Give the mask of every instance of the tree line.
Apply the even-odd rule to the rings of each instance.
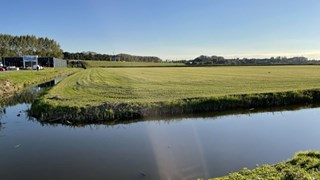
[[[78,53],[63,52],[64,58],[70,60],[89,60],[108,61],[117,61],[136,62],[160,62],[163,61],[159,58],[154,56],[137,56],[126,54],[111,55],[105,54],[101,54],[93,52],[76,52]]]
[[[47,38],[39,37],[39,38],[33,35],[14,36],[12,35],[4,34],[0,34],[0,57],[16,57],[26,55],[36,55],[44,57],[49,57],[47,56],[62,58],[63,56],[63,52],[60,47],[60,46],[55,40]]]
[[[69,60],[88,60],[111,61],[141,62],[163,62],[160,58],[153,56],[137,56],[126,54],[119,54],[115,55],[101,54],[93,52],[79,52],[73,53],[69,52],[65,52],[61,49],[59,44],[55,40],[44,37],[37,37],[33,35],[29,35],[15,36],[7,34],[0,34],[0,57],[19,57],[25,55],[37,55],[41,57],[52,57],[63,58]],[[188,65],[265,65],[298,64],[320,64],[320,62],[316,60],[309,60],[304,57],[293,57],[289,58],[285,57],[276,57],[257,59],[259,58],[241,58],[227,59],[221,56],[208,56],[202,55],[192,60],[182,60],[178,62],[183,62]]]
[[[136,56],[125,54],[112,55],[95,53],[96,52],[79,52],[75,53],[65,52],[61,49],[59,44],[55,40],[44,37],[37,37],[33,35],[29,35],[15,36],[7,34],[0,34],[0,57],[20,57],[24,55],[37,55],[41,57],[52,57],[63,58],[69,60],[91,60],[112,61],[116,61],[139,62],[161,62],[160,58],[152,56]]]
[[[223,58],[225,57],[219,56],[208,56],[202,55],[198,57],[192,60],[191,60],[184,62],[188,65],[275,65],[294,64],[292,65],[299,64],[320,64],[320,62],[316,60],[309,60],[305,57],[293,57],[289,58],[285,57],[281,57],[261,58],[262,59],[254,58],[246,58],[238,59],[240,58],[228,59]]]

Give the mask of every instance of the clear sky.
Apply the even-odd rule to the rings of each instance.
[[[0,0],[0,33],[16,35],[24,35],[31,34],[41,37],[46,37],[57,40],[64,51],[74,52],[93,51],[100,53],[112,54],[125,53],[137,55],[153,55],[165,59],[192,59],[200,55],[219,55],[227,57],[240,57],[303,56],[320,59],[320,0]]]

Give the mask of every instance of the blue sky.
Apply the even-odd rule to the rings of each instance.
[[[314,0],[111,0],[56,0],[52,1],[38,0],[0,0],[0,33],[19,35],[33,34],[39,37],[48,37],[59,42],[63,50],[71,52],[92,51],[110,54],[125,53],[139,55],[153,55],[165,59],[191,59],[201,55],[221,55],[227,57],[240,57],[303,56],[320,59],[320,0]]]

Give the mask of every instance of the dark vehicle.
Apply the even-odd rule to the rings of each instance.
[[[7,67],[5,66],[0,66],[0,71],[6,71],[7,69]]]

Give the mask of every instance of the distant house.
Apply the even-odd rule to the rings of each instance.
[[[44,67],[52,67],[56,68],[63,67],[67,67],[67,62],[66,60],[52,57],[38,57],[37,60],[27,61],[22,57],[3,57],[2,60],[3,65],[7,66],[26,67],[32,67],[32,65],[37,64]]]

